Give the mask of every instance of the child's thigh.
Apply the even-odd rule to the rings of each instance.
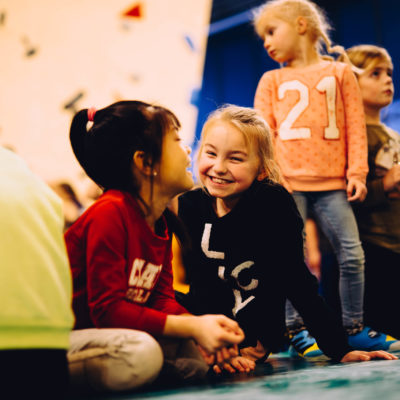
[[[347,199],[347,196],[345,190],[338,190],[336,191],[320,192],[316,195],[313,203],[313,207],[321,228],[333,245],[341,244],[343,246],[360,245],[359,234],[355,217],[351,206]]]
[[[156,340],[145,332],[129,329],[94,329],[74,330],[69,337],[71,345],[68,354],[69,369],[73,386],[78,388],[98,391],[109,390],[116,391],[133,389],[153,381],[159,375],[163,362],[162,350]]]

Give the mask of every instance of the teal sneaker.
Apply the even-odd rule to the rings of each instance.
[[[290,342],[289,353],[293,356],[299,356],[308,360],[325,360],[329,359],[319,348],[317,343],[315,339],[309,334],[308,330],[303,330],[292,336]]]
[[[376,331],[369,327],[364,327],[363,330],[353,335],[348,335],[348,342],[351,347],[355,350],[373,351],[376,350],[392,351],[396,351],[400,350],[400,341],[389,335],[382,333]]]

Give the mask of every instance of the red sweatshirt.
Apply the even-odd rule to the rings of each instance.
[[[109,327],[139,329],[156,336],[162,333],[167,315],[188,312],[176,302],[172,286],[171,241],[164,218],[162,219],[164,230],[161,236],[156,235],[148,226],[134,197],[128,193],[110,189],[98,199],[71,227],[65,234],[65,238],[72,271],[74,292],[73,299],[73,307],[76,318],[75,329],[94,327],[103,328]]]

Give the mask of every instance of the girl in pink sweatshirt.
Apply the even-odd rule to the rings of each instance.
[[[264,46],[271,58],[281,64],[282,68],[266,72],[260,80],[255,96],[255,108],[259,109],[272,129],[277,159],[282,171],[286,188],[292,193],[303,219],[307,219],[307,210],[312,207],[324,233],[331,243],[337,257],[340,270],[339,290],[341,301],[343,323],[349,334],[349,343],[354,349],[365,350],[379,349],[388,350],[400,349],[400,342],[389,336],[373,331],[363,324],[364,267],[364,256],[354,215],[349,202],[363,201],[367,192],[365,183],[368,170],[366,129],[362,101],[358,84],[350,65],[330,60],[320,54],[324,44],[328,52],[344,52],[343,48],[336,46],[332,48],[327,32],[329,27],[322,11],[310,0],[271,0],[266,3],[255,17],[255,27],[258,34],[264,41]],[[292,338],[291,343],[299,354],[306,357],[322,356],[314,338],[309,336],[298,313],[288,303],[287,314],[287,324]]]

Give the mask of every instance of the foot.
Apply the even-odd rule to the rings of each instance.
[[[348,340],[349,344],[353,349],[358,350],[371,351],[375,350],[396,351],[400,350],[400,341],[396,339],[389,335],[382,333],[376,331],[369,327],[364,327],[363,330],[353,335],[349,335]]]
[[[315,339],[309,334],[308,330],[302,330],[296,334],[291,338],[289,350],[289,354],[299,356],[309,360],[327,360],[328,358],[319,348],[317,343]]]

